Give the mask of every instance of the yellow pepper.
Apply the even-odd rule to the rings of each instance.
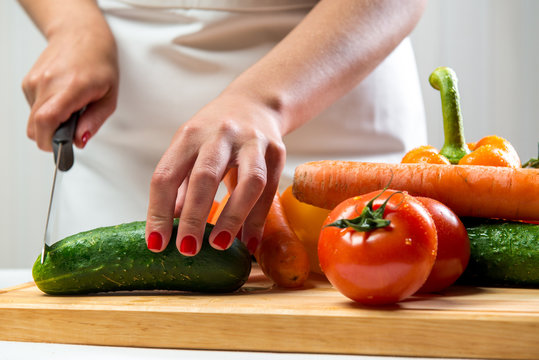
[[[309,256],[309,260],[311,265],[311,271],[319,274],[323,274],[318,261],[318,241],[322,225],[330,211],[301,202],[295,198],[292,192],[292,185],[284,190],[281,196],[281,201],[283,209],[291,227],[299,239],[303,242]]]

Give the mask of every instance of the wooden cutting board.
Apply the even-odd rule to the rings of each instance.
[[[452,287],[443,293],[415,296],[396,305],[374,308],[361,306],[347,299],[334,289],[323,278],[311,278],[304,290],[286,291],[273,288],[257,268],[245,286],[234,294],[220,295],[205,295],[174,292],[128,292],[87,296],[48,296],[39,291],[32,282],[0,291],[0,340],[145,347],[286,352],[358,354],[375,355],[509,359],[539,359],[539,289],[517,289]]]

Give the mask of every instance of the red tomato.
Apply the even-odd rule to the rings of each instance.
[[[416,197],[426,208],[432,216],[437,230],[438,242],[438,249],[436,261],[431,272],[424,285],[420,288],[419,292],[433,292],[442,290],[454,283],[464,271],[468,263],[470,256],[470,244],[468,235],[465,227],[455,213],[439,201],[430,198],[420,197]]]
[[[358,302],[366,304],[384,304],[397,302],[415,293],[423,284],[429,275],[436,258],[437,248],[437,236],[434,221],[424,206],[409,194],[392,190],[385,190],[354,197],[344,201],[331,211],[320,234],[318,249],[320,265],[326,276],[333,286],[346,296]],[[375,222],[390,221],[387,226],[365,231],[359,231],[342,223],[343,228],[328,225],[343,219],[357,219],[368,206],[371,201],[371,213],[383,213],[383,219]],[[387,199],[387,206],[380,208]]]

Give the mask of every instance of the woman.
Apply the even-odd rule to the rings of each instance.
[[[411,46],[407,37],[421,16],[426,0],[122,0],[19,0],[48,41],[48,45],[23,81],[23,89],[31,108],[27,134],[43,150],[50,151],[53,131],[75,111],[84,107],[73,141],[78,148],[75,166],[65,177],[55,222],[59,224],[58,237],[88,229],[142,218],[147,213],[146,239],[150,250],[158,252],[165,248],[172,232],[172,218],[182,213],[175,244],[183,255],[195,255],[200,249],[206,218],[223,177],[229,169],[238,168],[238,182],[208,241],[217,249],[226,249],[241,227],[243,240],[253,252],[261,237],[265,217],[278,186],[288,184],[297,163],[325,158],[394,161],[412,147],[426,142],[423,108]]]

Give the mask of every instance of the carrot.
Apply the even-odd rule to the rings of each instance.
[[[207,222],[210,223],[215,224],[215,222],[213,222],[214,216],[219,209],[220,207],[220,202],[214,200],[211,207],[210,211],[207,218]],[[219,210],[222,211],[222,209]]]
[[[259,246],[254,255],[264,274],[278,286],[284,288],[294,288],[301,287],[308,278],[310,270],[309,256],[304,245],[292,229],[285,214],[278,191],[275,195],[265,222],[263,235]],[[237,184],[237,169],[231,169],[226,175],[224,179],[224,183],[231,192]],[[227,197],[226,195],[222,202],[226,203]]]
[[[368,163],[340,161],[319,161],[299,165],[295,171],[293,190],[294,195],[299,200],[322,208],[331,209],[347,198],[383,188],[389,184],[390,188],[409,192],[412,195],[429,197],[442,202],[460,216],[465,216],[522,220],[539,220],[539,169],[530,169],[472,165],[403,164]]]
[[[283,210],[279,193],[277,192],[274,198],[265,222],[264,230],[260,245],[258,249],[255,253],[255,257],[265,275],[273,281],[277,286],[285,288],[294,288],[301,287],[308,278],[310,270],[309,256],[304,245],[292,229]]]
[[[216,205],[212,205],[212,211],[210,212],[211,216],[208,217],[208,222],[214,225],[216,224],[217,220],[222,212],[230,196],[231,195],[227,192],[219,202],[218,202],[216,207],[214,209],[214,206]],[[216,200],[214,203],[215,204]]]

